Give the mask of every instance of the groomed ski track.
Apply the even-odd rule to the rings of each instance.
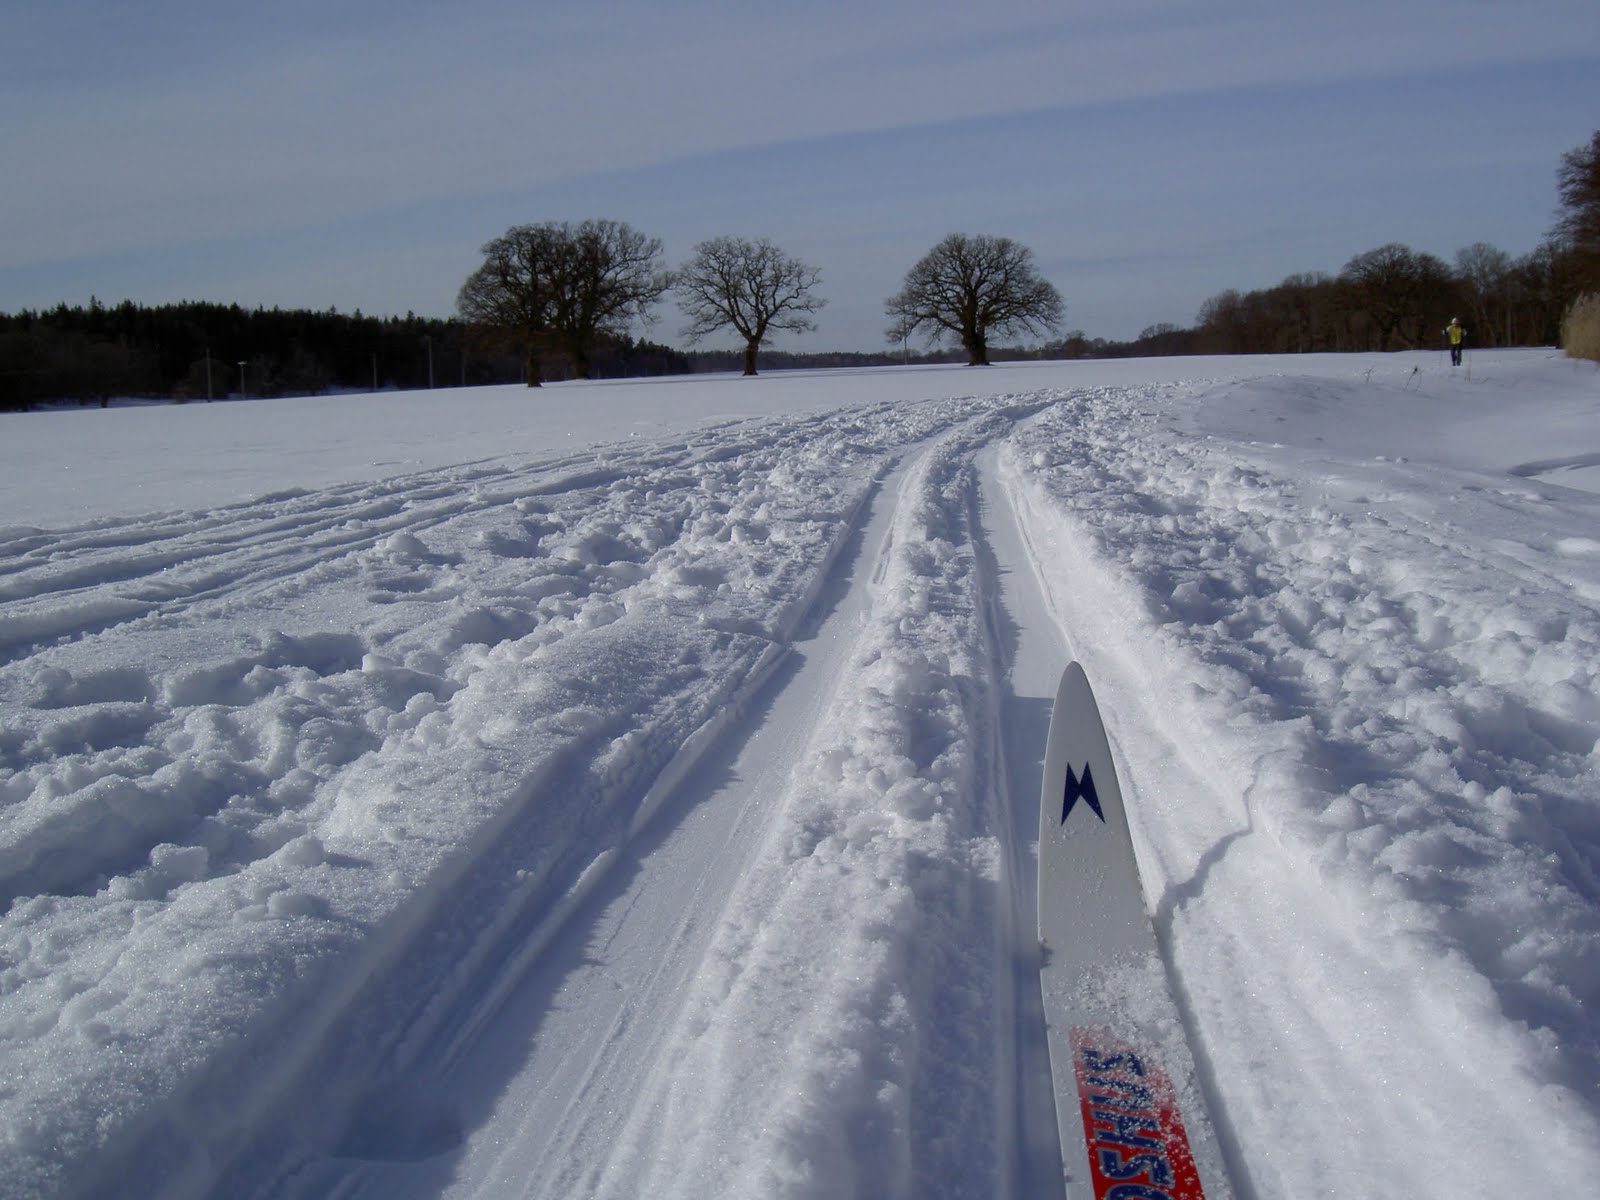
[[[470,977],[449,981],[450,1006],[424,1042],[385,1056],[382,1081],[330,1106],[312,1099],[317,1069],[304,1082],[307,1104],[344,1125],[307,1148],[305,1115],[295,1113],[232,1164],[223,1187],[261,1195],[516,1197],[773,1195],[1060,1196],[1060,1165],[1037,979],[1034,848],[1041,753],[1056,679],[1068,649],[997,481],[991,443],[1038,404],[974,420],[911,449],[873,490],[792,645],[694,740],[651,792],[653,812],[625,847],[594,862],[556,905],[500,940]],[[903,1124],[887,1129],[873,1113],[839,1113],[841,1159],[807,1162],[809,1148],[780,1168],[709,1145],[664,1144],[656,1132],[686,1086],[692,1094],[706,977],[740,969],[728,930],[745,927],[744,953],[760,958],[757,929],[793,900],[773,877],[746,868],[790,832],[780,819],[815,757],[837,756],[833,713],[860,703],[862,667],[892,648],[873,640],[873,626],[925,617],[929,606],[959,608],[972,660],[950,667],[972,724],[951,731],[966,762],[954,773],[965,879],[944,881],[968,909],[965,977],[930,976],[918,1022],[949,1020],[951,1028],[904,1030],[916,1061],[883,1069],[904,1077]],[[962,567],[941,580],[907,583],[904,560],[923,560],[931,542]],[[760,1135],[760,1087],[720,1098]],[[837,1002],[824,946],[818,946],[817,1003]],[[963,1097],[938,1076],[954,1050]],[[989,1045],[989,1065],[973,1068],[972,1037]],[[945,989],[973,992],[957,1007],[938,999]],[[775,1027],[804,1027],[806,1014],[796,1010]],[[786,1053],[776,1039],[771,1054],[781,1075]],[[354,1074],[375,1067],[355,1060],[339,1068]]]
[[[1161,424],[1159,388],[1117,388],[957,399],[725,425],[695,435],[530,462],[477,464],[124,527],[110,522],[17,542],[6,652],[44,698],[31,736],[180,751],[233,772],[195,795],[269,796],[274,804],[223,806],[237,841],[166,845],[125,863],[127,839],[97,830],[82,861],[47,854],[62,829],[41,823],[22,916],[42,947],[55,909],[102,904],[115,962],[37,1043],[114,1041],[118,988],[146,957],[181,966],[200,1004],[152,988],[135,1015],[159,1037],[188,1046],[189,1077],[162,1075],[167,1058],[57,1056],[109,1099],[97,1111],[65,1084],[43,1097],[74,1138],[99,1110],[118,1116],[96,1160],[54,1192],[11,1172],[0,1195],[318,1197],[993,1197],[1061,1195],[1033,913],[1037,792],[1051,696],[1067,659],[1087,667],[1117,760],[1147,899],[1236,1197],[1513,1193],[1529,1181],[1586,1179],[1600,1146],[1582,1091],[1585,1043],[1543,1047],[1539,1070],[1524,1069],[1533,1035],[1459,951],[1384,929],[1369,876],[1345,869],[1296,820],[1367,786],[1318,707],[1328,690],[1294,690],[1293,671],[1339,669],[1363,644],[1295,658],[1306,594],[1321,595],[1334,631],[1411,601],[1409,576],[1349,583],[1371,546],[1434,544],[1397,505],[1353,528],[1312,509],[1235,449],[1198,447]],[[1197,657],[1234,599],[1286,652],[1233,672]],[[1428,1098],[1444,1094],[1463,1122],[1441,1131]],[[1207,555],[1203,587],[1164,566]],[[142,665],[101,670],[104,644]],[[124,875],[93,895],[60,862],[84,877]],[[1515,573],[1484,562],[1486,594]],[[1421,623],[1416,661],[1443,636]],[[78,589],[102,574],[128,586]]]

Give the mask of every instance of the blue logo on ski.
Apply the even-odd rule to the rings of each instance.
[[[1069,764],[1067,768],[1061,821],[1064,825],[1078,798],[1082,798],[1098,818],[1104,823],[1105,819],[1093,780],[1090,766],[1086,763],[1081,782]]]

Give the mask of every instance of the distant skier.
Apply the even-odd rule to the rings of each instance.
[[[1453,317],[1450,323],[1443,331],[1448,341],[1452,366],[1461,366],[1465,331],[1458,317]]]

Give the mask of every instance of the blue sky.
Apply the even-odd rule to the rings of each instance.
[[[819,331],[774,343],[800,349],[882,347],[883,301],[931,244],[950,231],[1003,234],[1028,244],[1067,302],[1066,327],[1123,339],[1157,322],[1190,323],[1203,300],[1228,287],[1263,287],[1300,271],[1335,271],[1354,254],[1394,240],[1446,257],[1480,239],[1522,255],[1552,226],[1558,159],[1600,128],[1600,6],[1589,0],[1291,3],[1281,0],[1037,0],[766,3],[761,0],[472,0],[439,6],[408,0],[290,0],[272,5],[160,0],[140,5],[58,0],[6,16],[0,63],[0,310],[127,298],[447,315],[484,242],[516,223],[610,216],[661,238],[672,263],[712,235],[768,236],[822,271]],[[650,335],[676,344],[683,320],[669,301]]]

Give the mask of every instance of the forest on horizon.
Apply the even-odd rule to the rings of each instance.
[[[93,298],[88,304],[0,315],[0,410],[24,410],[41,403],[107,404],[112,398],[195,400],[502,384],[526,380],[531,356],[496,330],[458,318],[374,317],[355,312],[244,308],[237,304],[185,302],[149,307],[127,300],[110,307]],[[1459,250],[1453,263],[1394,242],[1354,255],[1337,274],[1295,273],[1276,285],[1248,291],[1226,290],[1204,301],[1192,326],[1152,325],[1130,342],[1090,338],[1078,329],[1036,344],[994,347],[993,360],[1101,358],[1174,355],[1382,351],[1439,347],[1441,327],[1457,316],[1468,326],[1470,347],[1558,345],[1564,319],[1583,297],[1600,293],[1600,137],[1598,130],[1589,143],[1564,155],[1557,177],[1563,215],[1541,245],[1518,259],[1483,241]],[[581,372],[599,378],[737,370],[739,350],[688,351],[603,330]],[[878,353],[762,351],[768,369],[962,361],[959,348],[917,352],[901,344]],[[573,375],[571,359],[555,341],[533,348],[531,360],[548,380]]]

